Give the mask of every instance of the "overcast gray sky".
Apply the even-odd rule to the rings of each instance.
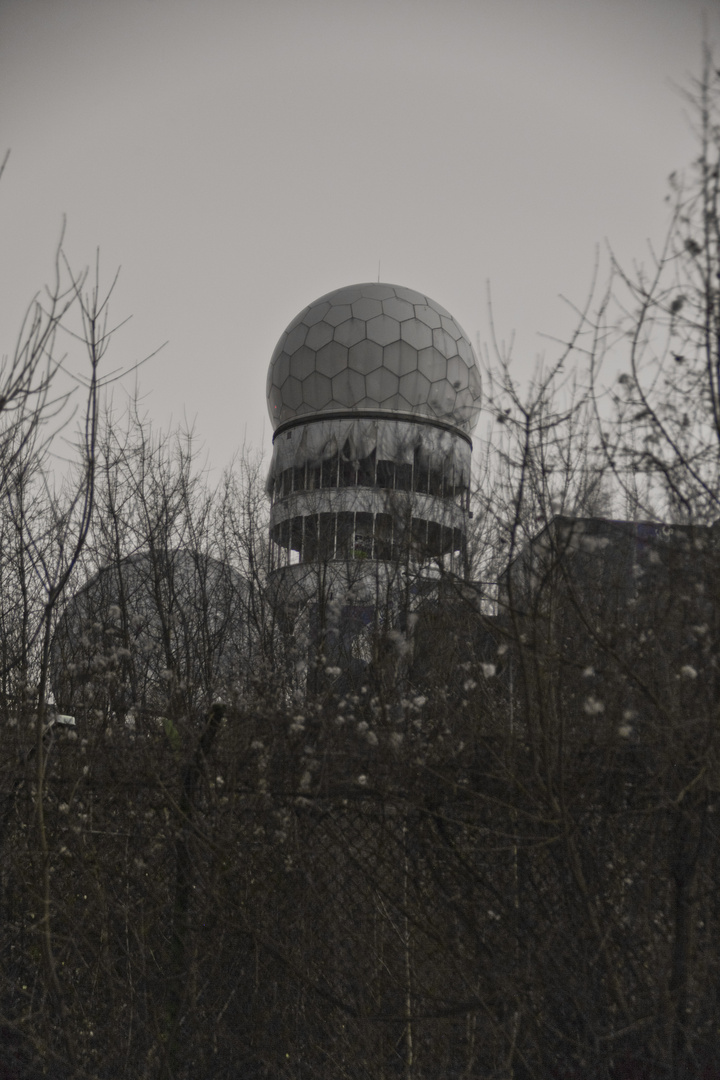
[[[530,370],[537,353],[553,351],[539,334],[562,335],[570,324],[560,294],[582,304],[591,278],[596,247],[608,239],[623,259],[643,258],[647,241],[664,233],[668,173],[687,167],[695,151],[677,87],[699,72],[704,13],[711,38],[720,43],[720,5],[711,0],[202,0],[0,0],[0,145],[12,151],[0,192],[0,350],[10,352],[26,302],[51,275],[54,247],[67,214],[67,249],[77,265],[93,260],[98,245],[107,275],[122,266],[113,312],[134,317],[115,342],[111,363],[128,365],[169,338],[167,348],[142,371],[140,384],[148,411],[159,424],[189,418],[216,469],[243,443],[271,448],[264,384],[270,355],[286,324],[311,300],[340,285],[378,279],[411,286],[449,308],[473,339],[488,340],[486,289],[491,282],[498,334],[507,339],[514,331],[518,370]]]

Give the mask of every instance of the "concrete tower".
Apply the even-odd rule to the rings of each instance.
[[[472,444],[470,436],[479,414],[481,386],[476,357],[465,332],[445,309],[426,296],[407,288],[377,282],[340,288],[316,300],[297,315],[280,338],[268,367],[267,400],[274,431],[274,448],[268,483],[272,503],[270,531],[273,580],[279,594],[289,600],[310,596],[317,587],[319,566],[325,579],[344,580],[360,602],[392,568],[405,565],[445,567],[460,572],[465,544]]]

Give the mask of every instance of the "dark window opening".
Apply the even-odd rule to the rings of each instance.
[[[333,488],[338,486],[338,456],[334,454],[331,458],[327,458],[322,463],[321,476],[322,488]]]
[[[320,463],[307,466],[307,490],[316,490],[320,488],[321,484],[321,474],[322,472]]]
[[[318,557],[318,520],[316,516],[309,516],[305,518],[304,543],[302,558],[304,562],[316,561]]]
[[[422,555],[427,549],[428,540],[427,531],[427,522],[420,519],[413,519],[411,527],[411,531],[413,546],[418,553]]]
[[[357,559],[371,558],[373,551],[373,515],[370,513],[357,513],[355,523],[355,535],[353,557]]]
[[[413,487],[416,492],[424,494],[428,494],[429,478],[429,470],[426,462],[422,462],[420,448],[417,448],[414,456]]]
[[[319,549],[318,553],[321,560],[332,560],[335,556],[335,539],[336,517],[335,513],[320,513],[320,522]]]
[[[438,497],[442,497],[443,493],[443,481],[444,479],[442,470],[438,469],[431,469],[429,473],[428,486],[429,494]]]
[[[354,514],[350,512],[340,512],[337,516],[336,557],[341,558],[345,558],[350,557],[352,548],[354,532]]]
[[[352,487],[357,485],[357,463],[342,457],[340,464],[340,486],[345,487]]]
[[[412,477],[413,469],[410,463],[396,464],[395,471],[395,486],[396,490],[405,491],[412,491]]]
[[[393,520],[391,515],[387,514],[377,514],[375,518],[375,528],[374,530],[376,559],[389,561],[392,557]]]
[[[303,542],[303,517],[297,517],[292,520],[290,530],[290,545],[291,549],[300,553],[302,552]]]
[[[394,462],[382,460],[377,462],[377,484],[379,488],[392,490],[394,487],[395,467]]]
[[[412,535],[411,526],[407,521],[402,521],[396,516],[393,521],[393,539],[391,555],[392,561],[402,560],[407,556]]]
[[[358,473],[357,482],[358,486],[371,487],[375,485],[375,450],[370,455],[360,460],[358,464]]]
[[[428,521],[427,538],[427,546],[428,554],[435,556],[442,554],[442,527],[436,522]]]

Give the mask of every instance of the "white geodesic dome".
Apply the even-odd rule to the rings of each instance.
[[[481,383],[476,356],[466,334],[447,310],[425,295],[404,287],[380,283],[368,283],[342,287],[316,300],[296,316],[278,342],[270,362],[267,383],[268,408],[274,428],[296,418],[324,413],[362,410],[412,414],[439,420],[468,433],[474,429],[480,409]]]

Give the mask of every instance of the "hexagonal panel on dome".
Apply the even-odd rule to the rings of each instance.
[[[307,332],[305,343],[308,348],[316,351],[333,339],[333,327],[323,320],[314,324]]]
[[[352,304],[352,312],[355,317],[366,320],[370,319],[382,314],[382,304],[381,300],[365,296]]]
[[[316,364],[316,352],[305,344],[295,352],[290,359],[289,371],[297,378],[302,380],[315,370]]]
[[[302,393],[304,402],[309,406],[311,411],[319,411],[328,406],[332,399],[332,384],[329,378],[319,372],[315,371],[302,381]]]
[[[349,347],[364,339],[366,335],[366,325],[364,321],[360,319],[350,318],[337,326],[334,333],[334,339],[344,345]]]
[[[392,298],[384,300],[382,304],[383,312],[399,321],[414,317],[414,307],[411,303],[394,295]]]
[[[399,298],[405,300],[414,305],[417,304],[424,304],[428,301],[426,296],[416,291],[406,287],[400,286],[395,286],[394,289],[395,295]]]
[[[441,321],[443,329],[456,341],[460,340],[464,335],[462,331],[457,324],[454,319],[445,316],[441,316]]]
[[[302,384],[295,377],[291,376],[286,379],[281,391],[283,404],[294,410],[298,408],[303,399],[302,392]]]
[[[352,317],[352,309],[350,304],[334,304],[324,317],[324,321],[334,327],[347,320]]]
[[[452,314],[440,304],[433,300],[426,298],[428,303],[442,316],[445,316],[451,319],[453,318]]]
[[[311,305],[303,319],[303,324],[309,327],[323,319],[325,315],[329,310],[331,305],[327,301],[314,303],[316,304]]]
[[[386,346],[383,351],[383,366],[399,376],[417,369],[417,351],[409,343],[402,341],[395,341]]]
[[[364,375],[382,366],[383,362],[383,347],[375,342],[364,339],[350,348],[349,353],[349,364],[352,369]]]
[[[476,367],[476,360],[473,348],[467,339],[463,338],[458,342],[457,346],[459,355],[466,361],[468,367]]]
[[[396,287],[392,285],[378,282],[367,283],[362,286],[363,296],[369,297],[383,301],[393,298],[396,293]]]
[[[382,314],[367,321],[366,330],[368,339],[382,345],[386,345],[399,339],[400,335],[400,325],[397,320],[386,314]]]
[[[268,406],[271,418],[275,424],[282,421],[287,418],[283,414],[283,398],[280,390],[276,387],[271,387],[267,394]]]
[[[304,317],[310,309],[310,305],[302,309],[298,314],[291,322],[286,329],[286,333],[289,333],[292,329],[303,321]]]
[[[445,379],[447,372],[447,361],[436,349],[432,348],[423,349],[418,352],[418,370],[432,382]]]
[[[391,396],[382,400],[380,407],[381,409],[395,412],[406,411],[407,407],[402,397],[397,392]]]
[[[456,403],[453,413],[453,419],[457,418],[456,422],[461,422],[467,430],[472,430],[476,422],[480,409],[480,396],[475,394],[468,388],[457,393]]]
[[[272,381],[275,386],[280,388],[290,374],[290,359],[286,353],[281,353],[272,366]]]
[[[284,343],[283,350],[290,355],[303,345],[308,332],[308,329],[303,323],[294,328],[288,333]]]
[[[457,354],[457,343],[444,328],[433,330],[432,334],[434,348],[447,358]]]
[[[355,370],[345,369],[333,378],[332,383],[333,401],[350,408],[356,405],[365,395],[365,378]]]
[[[441,315],[432,307],[425,303],[415,305],[415,317],[432,329],[441,327]]]
[[[367,396],[375,400],[380,405],[384,400],[393,396],[398,392],[398,376],[393,373],[383,366],[367,375],[365,381]]]
[[[428,395],[428,404],[433,411],[440,417],[444,418],[451,415],[456,403],[456,392],[447,380],[443,380],[433,384]]]
[[[417,350],[432,346],[432,332],[429,327],[415,318],[401,322],[401,338]]]
[[[269,367],[272,368],[278,358],[284,350],[284,344],[287,337],[287,332],[285,332],[279,340],[274,350],[271,358]]]
[[[456,391],[467,388],[469,384],[469,374],[467,365],[461,357],[457,356],[447,360],[447,378]]]
[[[478,408],[474,403],[468,402],[462,394],[459,394],[456,401],[453,411],[453,418],[456,422],[460,421],[466,424],[472,424],[476,420]]]
[[[429,380],[418,371],[414,371],[402,376],[399,381],[399,392],[413,407],[426,403],[431,384]]]
[[[351,305],[356,301],[363,297],[363,284],[356,284],[343,287],[333,291],[320,298],[316,303],[322,301],[328,301],[333,305]]]
[[[316,368],[323,374],[331,378],[347,367],[347,363],[348,351],[346,347],[336,341],[332,341],[320,349],[316,355]]]

